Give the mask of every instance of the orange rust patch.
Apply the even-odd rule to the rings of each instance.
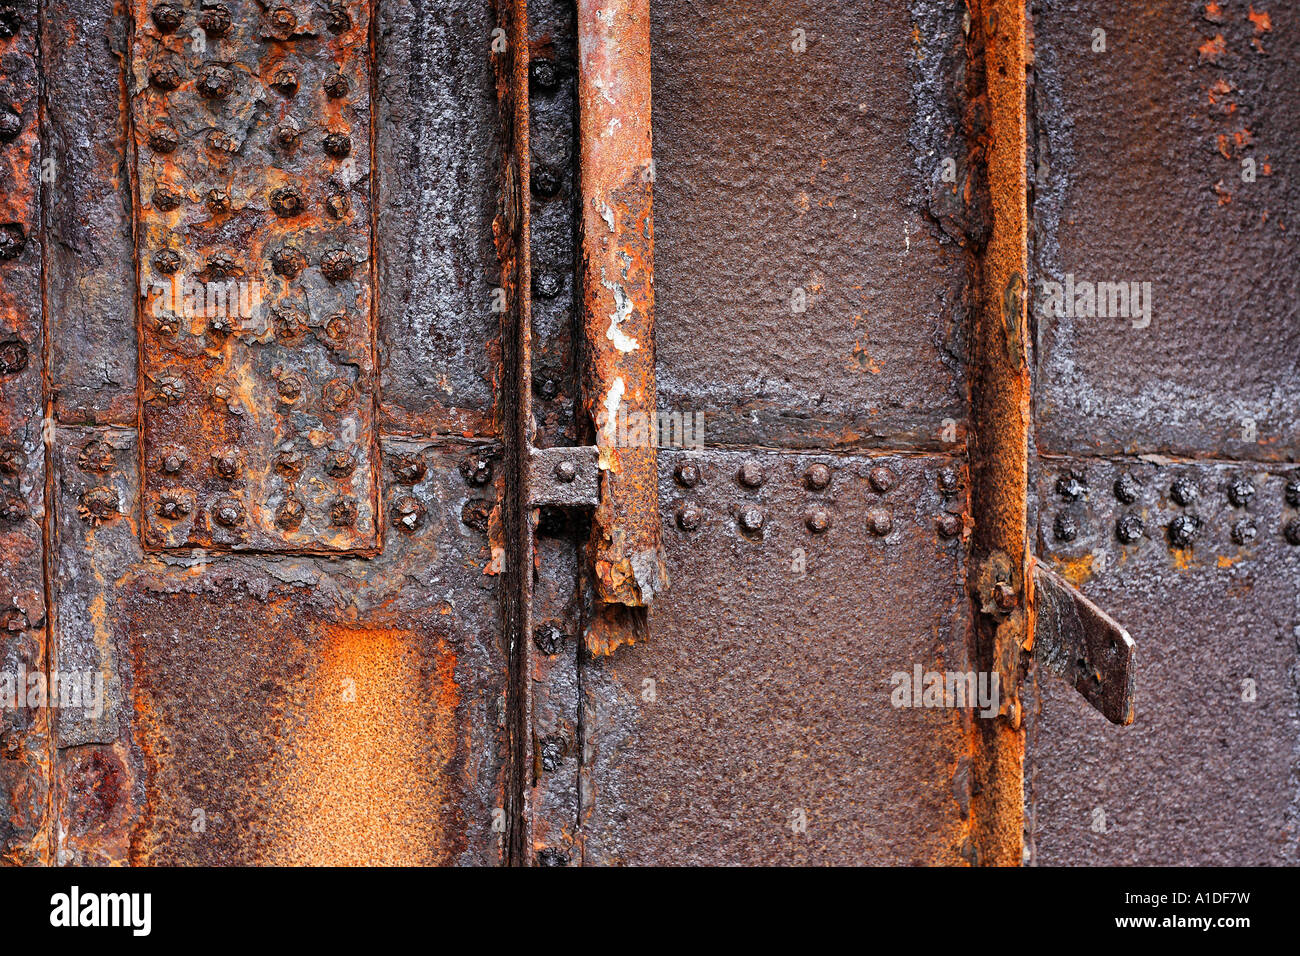
[[[1255,12],[1253,5],[1249,9],[1248,18],[1254,26],[1256,34],[1261,34],[1272,30],[1270,14],[1266,11]]]
[[[1076,587],[1082,586],[1093,574],[1095,557],[1091,554],[1086,554],[1075,558],[1063,559],[1054,559],[1053,564],[1058,573]]]
[[[1218,65],[1226,53],[1226,41],[1222,34],[1217,34],[1213,39],[1205,41],[1198,49],[1200,61]]]
[[[455,714],[460,694],[455,678],[455,656],[442,640],[431,673],[422,672],[415,634],[397,629],[329,626],[298,726],[272,772],[278,793],[271,826],[276,835],[266,863],[296,865],[426,865],[433,848],[442,845],[440,811],[449,801],[444,769],[456,755]]]

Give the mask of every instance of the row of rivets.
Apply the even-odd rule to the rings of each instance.
[[[1085,478],[1079,472],[1071,471],[1058,476],[1055,487],[1057,494],[1066,501],[1076,501],[1086,496],[1088,490]],[[1168,497],[1176,504],[1183,507],[1190,506],[1200,498],[1200,487],[1193,477],[1180,476],[1171,483]],[[1226,493],[1229,503],[1235,507],[1247,507],[1256,493],[1256,486],[1248,477],[1237,475],[1229,481]],[[1142,484],[1132,474],[1124,473],[1114,480],[1113,487],[1114,497],[1123,504],[1134,504],[1141,496]],[[1293,507],[1300,507],[1300,477],[1294,477],[1285,482],[1284,497],[1287,504]]]
[[[831,469],[823,463],[814,463],[805,470],[802,480],[805,487],[813,491],[823,491],[830,485],[832,477]],[[750,460],[741,464],[736,474],[736,479],[740,485],[752,489],[760,488],[766,481],[766,474],[760,463]],[[881,494],[888,493],[897,483],[897,475],[887,466],[877,466],[868,472],[868,480],[873,490]],[[678,485],[684,488],[694,488],[702,478],[699,466],[691,462],[682,462],[675,467],[674,476]],[[939,489],[946,498],[960,490],[960,479],[956,471],[950,468],[941,469],[937,479]]]
[[[1181,514],[1174,517],[1167,526],[1168,539],[1172,546],[1183,548],[1190,546],[1204,527],[1204,521],[1199,515]],[[1120,516],[1115,523],[1115,536],[1122,544],[1134,544],[1145,536],[1146,523],[1141,515],[1129,513]],[[1079,520],[1067,511],[1056,514],[1053,525],[1053,534],[1058,541],[1067,542],[1075,540],[1080,532]],[[1245,546],[1258,536],[1257,524],[1252,518],[1244,517],[1234,522],[1230,529],[1230,536],[1234,543]],[[1283,525],[1282,532],[1284,538],[1290,545],[1300,545],[1300,518],[1291,518]]]

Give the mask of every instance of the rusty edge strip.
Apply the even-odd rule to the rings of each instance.
[[[527,796],[533,784],[534,747],[532,737],[532,616],[534,520],[529,505],[528,467],[532,436],[530,258],[530,158],[528,76],[529,54],[527,0],[497,0],[498,25],[505,31],[506,52],[495,57],[503,134],[501,218],[493,225],[508,308],[502,313],[502,375],[497,401],[505,454],[505,477],[501,492],[505,561],[503,577],[503,624],[507,657],[506,718],[507,758],[504,787],[506,830],[502,854],[505,865],[530,865],[534,830]]]
[[[582,347],[585,371],[582,403],[598,449],[601,486],[589,543],[597,597],[608,606],[645,607],[668,585],[658,501],[657,456],[653,441],[631,445],[620,437],[635,421],[654,421],[656,412],[653,298],[653,251],[650,34],[649,0],[578,0],[580,170],[581,192]],[[609,640],[600,640],[597,628],[588,632],[588,648],[605,654],[632,638],[630,629],[608,630]]]
[[[1032,632],[1032,580],[1029,574],[1026,536],[1030,402],[1026,300],[1027,250],[1026,113],[1027,8],[1023,0],[969,0],[973,28],[968,42],[972,74],[984,83],[970,94],[985,97],[987,128],[973,130],[984,157],[991,208],[991,233],[980,259],[971,392],[972,513],[975,519],[971,553],[974,643],[979,669],[998,673],[1003,691],[1000,715],[975,723],[976,782],[972,818],[976,864],[1021,865],[1023,848],[1023,772],[1024,742],[1019,688],[1023,672],[1022,649]],[[979,591],[988,586],[990,573],[1012,589],[1016,598],[994,613]]]

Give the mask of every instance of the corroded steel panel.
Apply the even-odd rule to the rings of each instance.
[[[1039,339],[1038,446],[1053,454],[1157,453],[1182,456],[1294,461],[1300,456],[1300,231],[1293,220],[1300,205],[1300,115],[1294,95],[1300,83],[1300,6],[1286,3],[1191,3],[1157,0],[1134,9],[1099,0],[1039,4],[1035,25],[1033,198],[1035,275],[1031,286]]]
[[[960,863],[970,858],[972,719],[968,710],[893,707],[891,677],[895,672],[968,670],[969,606],[966,595],[963,520],[967,502],[965,466],[959,459],[927,456],[845,457],[763,452],[662,452],[659,490],[674,586],[651,608],[651,638],[583,666],[583,826],[586,863],[722,864],[787,863]]]
[[[143,539],[147,548],[202,547],[231,550],[365,552],[378,546],[370,177],[371,154],[369,4],[287,4],[258,10],[137,0],[132,6],[134,32],[130,75],[140,289]]]
[[[6,6],[0,21],[0,864],[39,863],[49,859],[48,809],[50,778],[48,715],[44,699],[31,696],[29,681],[43,676],[47,666],[45,643],[46,601],[42,564],[45,497],[43,347],[39,181],[42,155],[39,139],[36,3],[21,2]]]
[[[59,856],[63,862],[162,864],[371,863],[492,863],[503,851],[493,812],[501,806],[505,753],[502,695],[505,668],[490,547],[482,517],[496,504],[492,489],[467,481],[458,466],[466,450],[406,441],[386,443],[385,521],[392,529],[383,555],[369,559],[146,553],[134,533],[135,442],[130,431],[59,430],[60,580],[59,658],[108,673],[101,719],[60,721]],[[92,487],[117,489],[122,511],[90,520],[75,507]],[[87,444],[97,450],[97,471],[79,467]]]
[[[963,133],[961,77],[966,54],[962,4],[945,3],[750,3],[728,6],[726,15],[692,2],[665,0],[651,4],[658,391],[661,408],[706,413],[708,443],[794,447],[876,446],[948,450],[963,439],[966,419],[965,336],[971,301],[969,250],[987,230],[976,158]]]
[[[1300,632],[1300,468],[1240,463],[1156,463],[1130,459],[1050,459],[1041,463],[1039,536],[1048,564],[1125,623],[1139,643],[1135,722],[1129,727],[1113,727],[1070,688],[1038,669],[1036,702],[1029,707],[1026,826],[1031,860],[1044,864],[1115,865],[1297,865],[1300,806],[1294,771],[1300,716],[1295,679]]]

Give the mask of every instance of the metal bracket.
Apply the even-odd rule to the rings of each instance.
[[[599,499],[599,487],[598,450],[596,446],[569,446],[530,450],[529,465],[529,502],[531,506],[595,507]]]
[[[1133,723],[1136,675],[1135,658],[1136,644],[1124,628],[1064,579],[1040,564],[1035,564],[1033,571],[1035,595],[1034,652],[1037,661],[1069,683],[1098,711],[1114,724],[1127,725]]]

